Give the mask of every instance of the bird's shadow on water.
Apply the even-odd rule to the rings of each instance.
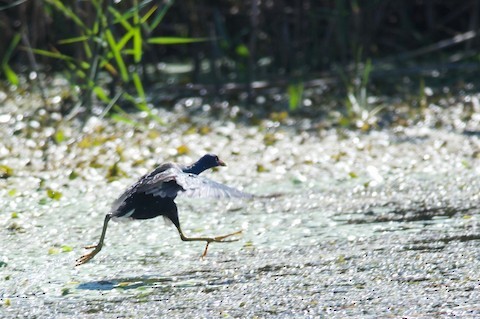
[[[145,277],[136,277],[116,278],[106,279],[81,283],[77,287],[77,289],[84,290],[91,290],[104,291],[116,289],[122,289],[126,290],[131,289],[136,289],[142,287],[153,287],[157,286],[161,284],[167,284],[173,281],[172,278],[152,277]]]
[[[81,283],[76,288],[80,290],[105,291],[116,289],[120,289],[125,290],[143,288],[158,288],[165,289],[203,287],[220,286],[232,284],[235,281],[231,279],[227,279],[214,275],[204,271],[200,272],[196,271],[177,275],[165,276],[139,276],[116,278],[106,279]]]

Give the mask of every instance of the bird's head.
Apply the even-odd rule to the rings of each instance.
[[[223,161],[219,159],[217,155],[211,154],[207,154],[203,156],[199,159],[199,160],[190,166],[184,167],[183,171],[187,173],[199,174],[208,169],[219,166],[226,166],[226,165]]]
[[[206,154],[199,159],[198,163],[201,163],[201,166],[206,167],[206,169],[215,167],[220,166],[226,166],[226,164],[221,160],[220,160],[218,156],[214,154]]]

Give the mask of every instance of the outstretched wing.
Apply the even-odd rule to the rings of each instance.
[[[181,193],[183,195],[194,198],[204,197],[219,198],[249,198],[253,197],[252,195],[241,191],[236,189],[214,181],[207,178],[203,177],[193,174],[189,174],[183,173],[177,177],[176,181],[183,189]]]
[[[158,173],[150,179],[145,181],[138,187],[137,191],[162,197],[171,197],[173,198],[180,194],[190,197],[197,198],[202,197],[225,198],[247,198],[253,196],[236,189],[194,174],[185,173],[178,168],[174,167]]]

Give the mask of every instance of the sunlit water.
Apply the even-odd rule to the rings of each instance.
[[[62,144],[52,145],[41,153],[25,138],[14,136],[1,147],[12,149],[2,162],[14,169],[14,175],[1,181],[0,243],[0,318],[91,318],[106,317],[147,318],[217,318],[224,317],[253,318],[344,318],[413,317],[417,318],[458,316],[463,318],[480,316],[480,266],[478,198],[480,193],[478,152],[480,143],[478,137],[444,129],[415,128],[364,134],[313,131],[300,133],[287,129],[271,129],[276,141],[266,146],[263,130],[238,125],[214,123],[211,132],[205,135],[175,133],[151,135],[126,129],[127,133],[107,132],[118,136],[105,143],[83,149]],[[257,198],[245,201],[178,200],[180,218],[184,231],[190,235],[221,235],[243,229],[241,241],[226,244],[212,243],[204,260],[200,258],[204,244],[182,242],[175,229],[160,218],[143,221],[110,223],[104,250],[86,265],[74,267],[75,259],[84,253],[82,246],[97,243],[104,216],[113,200],[132,182],[154,164],[173,157],[179,145],[189,146],[190,154],[176,158],[186,164],[206,151],[218,153],[229,165],[205,176],[255,194]],[[119,159],[118,146],[123,148],[121,167],[129,175],[109,183],[104,179],[106,168]],[[45,193],[48,188],[63,192],[59,200],[49,199]],[[93,157],[105,166],[97,168],[84,164]],[[77,171],[79,178],[69,179],[71,170]]]

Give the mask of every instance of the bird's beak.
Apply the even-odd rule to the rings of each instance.
[[[227,166],[226,163],[219,159],[217,163],[219,166]]]

